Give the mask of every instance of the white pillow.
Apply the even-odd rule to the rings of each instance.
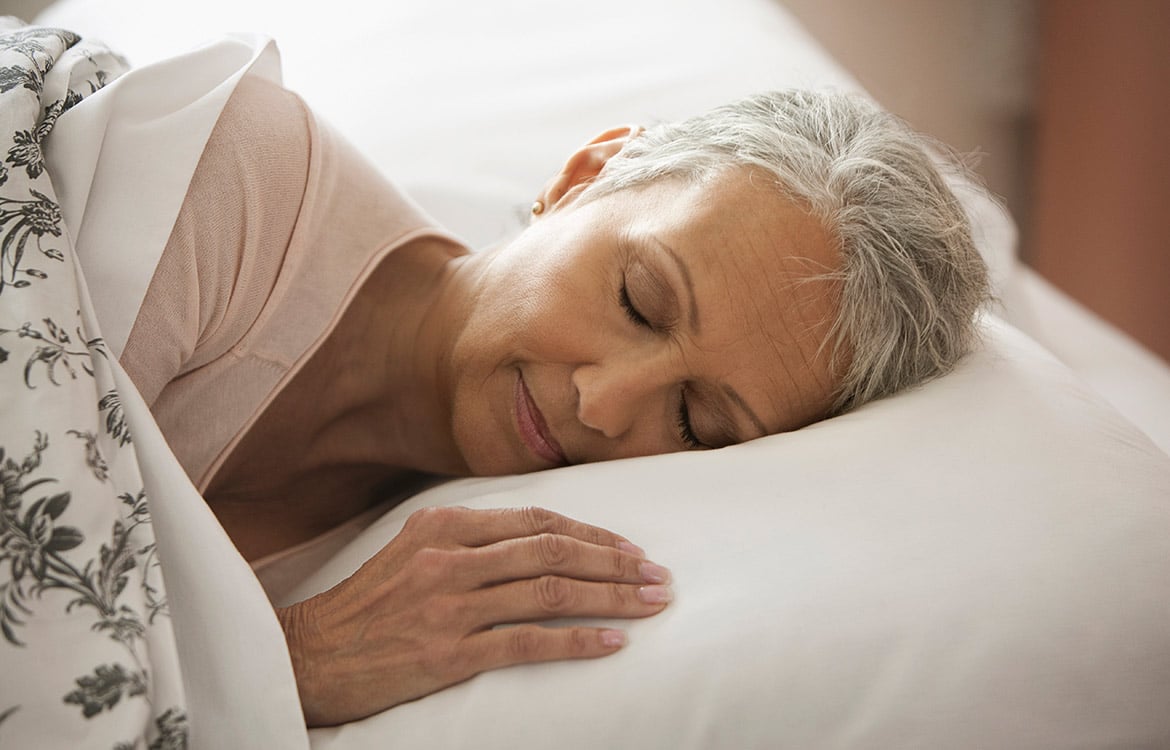
[[[678,454],[568,468],[519,477],[462,480],[425,492],[389,513],[293,593],[296,600],[342,580],[395,534],[411,511],[426,505],[509,506],[540,505],[625,534],[674,571],[677,600],[659,617],[626,623],[631,643],[620,653],[604,660],[520,667],[480,675],[466,683],[354,724],[312,732],[314,748],[519,748],[946,748],[1163,747],[1170,734],[1170,637],[1170,458],[1072,377],[1066,368],[1006,324],[987,321],[986,346],[944,379],[802,430],[702,454]]]

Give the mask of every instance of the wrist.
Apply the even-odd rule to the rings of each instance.
[[[321,684],[315,674],[317,661],[314,657],[314,643],[318,634],[308,600],[283,608],[276,608],[275,613],[283,631],[293,670],[303,712],[307,726],[316,726],[324,723],[320,703],[320,699],[313,686]]]

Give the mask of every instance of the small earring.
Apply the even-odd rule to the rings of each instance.
[[[543,201],[539,200],[535,200],[531,207],[531,212],[534,216],[539,215],[544,211],[545,207]]]

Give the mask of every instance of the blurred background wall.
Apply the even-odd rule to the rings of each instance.
[[[1170,362],[1170,107],[1170,0],[781,0],[880,102],[919,128],[978,158],[977,171],[1013,212],[1021,233],[1020,256],[1051,282]]]
[[[817,39],[884,105],[922,131],[937,137],[968,158],[990,189],[1005,201],[1022,230],[1030,214],[1030,179],[1034,109],[1036,11],[1033,0],[781,0]]]
[[[1020,257],[1059,287],[1170,362],[1170,139],[1163,134],[1170,120],[1170,0],[774,0],[783,3],[879,101],[917,127],[971,156],[977,172],[1010,209],[1021,231]],[[32,20],[51,0],[0,0],[0,12]]]
[[[1122,0],[1115,2],[1050,0],[1039,5],[1038,44],[1040,51],[1035,104],[1037,112],[1030,262],[1049,279],[1128,332],[1166,360],[1170,360],[1170,136],[1170,3],[1165,0]]]

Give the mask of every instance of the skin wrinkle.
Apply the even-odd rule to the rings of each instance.
[[[695,393],[695,397],[687,400],[689,413],[696,424],[705,417],[712,416],[719,426],[718,431],[723,438],[713,441],[705,441],[711,444],[742,441],[745,437],[741,433],[731,412],[719,397],[712,398],[707,389],[697,389],[690,383],[690,391]],[[689,320],[692,346],[702,347],[697,337],[700,332],[699,319],[699,309],[689,268],[679,255],[668,245],[651,234],[651,240],[670,257],[679,272],[688,293]],[[722,383],[722,390],[749,418],[758,431],[757,437],[767,434],[767,429],[760,418],[753,412],[742,397],[728,383]],[[664,293],[669,295],[676,311],[681,306],[672,286],[666,283]],[[679,354],[690,370],[685,347],[679,346]],[[702,436],[706,430],[695,427],[696,434]],[[673,324],[665,326],[669,331],[673,328]],[[688,386],[684,385],[683,390],[687,390]],[[672,331],[677,336],[681,333]]]
[[[652,264],[636,260],[629,265],[630,270],[625,274],[627,295],[634,307],[656,328],[662,330],[670,330],[674,328],[681,317],[680,313],[682,305],[673,287]]]
[[[831,387],[832,367],[823,373],[820,368],[813,367],[812,363],[831,356],[827,350],[831,344],[830,332],[835,321],[826,306],[817,302],[817,296],[830,296],[834,301],[832,308],[840,304],[840,294],[842,283],[822,261],[804,257],[791,258],[791,264],[801,269],[787,282],[793,293],[800,319],[806,324],[797,337],[809,338],[818,342],[811,358],[806,355],[806,361],[812,374],[823,388]],[[804,289],[812,284],[824,287],[820,291]],[[822,374],[828,375],[822,379]]]
[[[692,382],[684,385],[684,390],[691,395],[687,398],[689,412],[696,435],[701,439],[711,433],[721,436],[715,439],[707,438],[704,442],[710,445],[718,446],[740,442],[757,436],[743,434],[731,410],[717,394],[731,388],[726,382],[721,384],[722,390],[713,392],[702,384]],[[676,339],[679,355],[689,371],[694,369],[687,355],[687,349]],[[710,351],[704,349],[694,336],[690,335],[688,339],[691,348],[702,351]],[[705,422],[714,422],[717,427],[711,428],[701,424]],[[759,423],[758,419],[750,411],[745,409],[749,417]],[[761,434],[767,434],[766,428],[761,427]],[[746,407],[746,403],[741,400],[736,402]],[[687,332],[679,332],[679,336],[687,335]]]
[[[827,267],[823,262],[818,263],[805,256],[786,257],[780,265],[780,274],[765,277],[771,299],[775,304],[782,300],[790,304],[778,307],[793,315],[781,315],[779,322],[786,335],[782,340],[799,341],[817,326],[808,322],[804,314],[807,307],[817,305],[807,294],[800,294],[799,286],[814,280],[805,275],[802,267],[808,264]],[[779,337],[768,337],[767,341],[783,368],[787,387],[774,387],[770,390],[771,400],[784,402],[789,409],[803,409],[808,407],[807,399],[800,398],[800,388],[796,387],[797,373],[812,374],[820,386],[825,387],[827,379],[822,378],[802,346],[797,349],[801,360],[795,364],[783,355]],[[774,190],[774,182],[752,171],[749,176],[749,182],[755,190]],[[766,256],[775,251],[751,241],[749,248],[757,264],[764,264]],[[757,296],[751,300],[757,320],[757,330],[764,330],[766,315]],[[800,228],[785,223],[779,234],[786,237],[801,237]],[[737,217],[740,232],[751,237],[745,230],[748,218],[740,213]],[[765,428],[761,433],[768,434]]]
[[[729,436],[732,442],[743,439],[735,419],[727,408],[714,399],[707,399],[710,403],[710,408],[714,415],[715,419],[722,427],[723,432]],[[733,283],[728,273],[728,267],[733,264],[717,264],[713,270],[718,273],[723,283],[724,288],[730,287]],[[767,434],[768,430],[759,419],[749,410],[747,412],[762,434]],[[692,341],[695,348],[710,354],[715,352],[714,347],[704,347],[702,342],[696,339]],[[690,272],[675,253],[675,259],[679,261],[685,271],[686,278],[690,281]],[[725,389],[730,388],[726,382],[721,385]],[[699,305],[696,301],[696,318]],[[740,398],[739,403],[747,404]]]
[[[675,451],[686,447],[679,430],[680,398],[685,393],[691,429],[702,441],[718,444],[800,427],[825,413],[832,398],[827,375],[805,371],[818,342],[795,339],[813,316],[796,308],[775,282],[802,272],[803,264],[784,266],[789,255],[834,259],[819,222],[768,184],[751,185],[744,170],[733,170],[702,182],[669,179],[588,201],[565,200],[553,204],[489,264],[478,265],[473,255],[463,263],[471,281],[503,291],[493,298],[482,294],[483,308],[471,311],[456,341],[455,365],[464,377],[454,385],[455,436],[472,473],[508,473],[547,468],[547,462],[533,456],[517,432],[513,402],[517,366],[554,439],[573,461],[591,461]],[[689,323],[688,296],[693,298],[702,332],[683,324],[667,331],[650,330],[631,318],[619,300],[623,278],[637,314],[657,324],[648,303],[650,273],[670,285]],[[729,384],[755,413],[755,420],[723,388]]]
[[[719,171],[740,168],[755,169],[751,182],[771,182],[834,229],[845,266],[840,273],[846,281],[831,331],[834,378],[839,381],[831,413],[836,414],[947,372],[978,338],[972,314],[991,300],[986,268],[970,234],[969,222],[949,184],[951,177],[972,178],[968,167],[951,149],[915,131],[862,97],[839,93],[786,90],[751,96],[684,121],[657,125],[630,142],[625,158],[614,159],[588,190],[587,200],[674,175],[700,181]],[[891,256],[904,248],[909,251],[906,264]]]
[[[693,433],[707,444],[716,445],[739,440],[739,430],[735,420],[719,400],[707,398],[705,389],[692,382],[686,382],[680,386],[679,403],[685,401],[691,421]],[[679,330],[677,326],[681,304],[672,286],[663,280],[665,288],[664,293],[669,295],[673,307],[669,322],[661,327],[670,335],[678,357],[688,372],[695,369],[687,355],[687,347],[701,348],[698,338],[698,305],[688,269],[685,263],[674,251],[659,240],[653,238],[660,247],[669,252],[686,286],[690,312],[688,317],[690,324],[687,330]],[[712,418],[718,426],[714,429],[721,437],[713,440],[705,436],[716,433],[704,425]]]
[[[772,401],[786,404],[790,409],[798,404],[792,396],[800,390],[794,385],[798,382],[787,357],[783,356],[783,351],[776,338],[768,337],[767,344],[773,351],[783,370],[788,387],[774,387],[770,390]],[[781,316],[779,323],[788,338],[795,339],[792,335],[792,330],[788,316]],[[756,316],[762,320],[764,316],[756,305]],[[784,298],[772,291],[774,300]],[[806,359],[802,358],[802,364],[807,363]]]
[[[651,235],[651,239],[661,247],[673,261],[679,270],[689,295],[689,324],[692,330],[697,334],[701,332],[698,306],[696,300],[693,282],[688,267],[673,249],[656,236]]]
[[[785,402],[791,406],[790,399],[786,396],[793,390],[795,381],[788,367],[782,348],[775,337],[766,336],[766,342],[783,368],[786,382],[779,379],[777,374],[772,374],[773,382],[768,390],[769,398],[777,411],[783,410]],[[744,326],[745,330],[766,331],[767,315],[762,309],[760,299],[754,296],[750,300],[751,311],[756,319]],[[764,276],[769,288],[768,302],[778,305],[784,298],[776,293],[772,281],[772,276]],[[764,256],[754,242],[749,245],[753,258],[758,264]],[[788,334],[787,316],[779,315],[777,321]],[[756,418],[759,425],[761,434],[769,434],[768,427]],[[742,400],[742,396],[736,392],[732,399]],[[737,272],[742,276],[743,271],[737,268]],[[749,408],[749,414],[755,414]]]
[[[799,294],[801,286],[816,279],[806,276],[806,266],[829,267],[826,263],[803,256],[793,256],[782,259],[779,273],[765,276],[770,300],[781,310],[790,314],[782,314],[779,321],[787,337],[767,337],[767,343],[783,366],[787,382],[781,388],[777,382],[768,392],[773,402],[784,402],[789,409],[806,409],[809,405],[808,399],[800,397],[797,374],[812,374],[819,386],[827,387],[830,378],[822,378],[804,348],[798,347],[800,361],[794,365],[784,354],[780,341],[799,341],[817,328],[817,324],[809,322],[805,313],[809,307],[824,307],[811,294]],[[775,250],[755,241],[748,229],[749,219],[746,213],[737,213],[738,233],[750,238],[749,249],[756,263],[762,266]],[[770,193],[776,190],[776,182],[752,170],[748,180],[753,189]],[[766,314],[763,309],[762,295],[755,295],[751,299],[756,318],[756,330],[765,330]],[[804,228],[785,223],[777,234],[782,237],[805,238]],[[808,209],[804,201],[793,201],[807,213]],[[828,313],[822,313],[821,320],[829,319]],[[818,343],[818,349],[824,344]]]

